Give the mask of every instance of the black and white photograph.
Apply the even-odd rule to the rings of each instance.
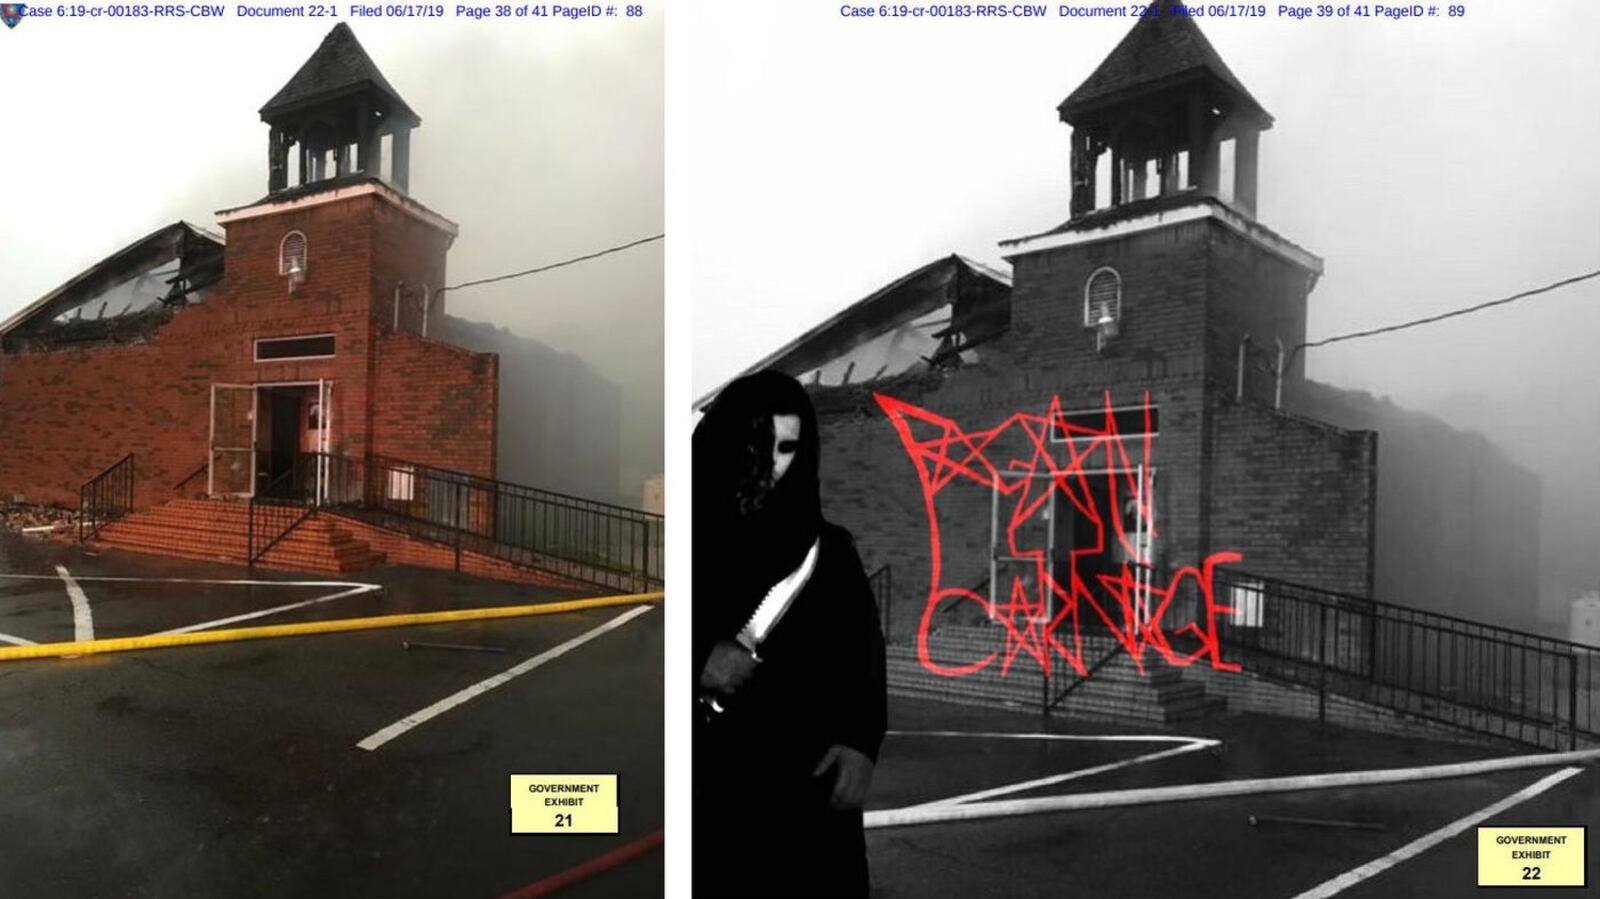
[[[1600,71],[1583,41],[1600,16],[1582,4],[1298,5],[1061,2],[1043,6],[705,3],[691,5],[673,104],[676,220],[691,234],[680,283],[692,316],[692,407],[668,410],[693,432],[692,653],[668,678],[693,689],[668,715],[691,719],[693,896],[1425,897],[1474,895],[1479,886],[1574,887],[1594,881],[1583,828],[1600,821],[1600,524],[1599,403],[1600,178],[1588,152],[1600,137]]]

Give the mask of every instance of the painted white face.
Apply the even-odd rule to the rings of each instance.
[[[774,414],[773,419],[774,446],[773,451],[772,483],[776,484],[784,475],[792,464],[797,454],[801,432],[801,417],[796,414]]]

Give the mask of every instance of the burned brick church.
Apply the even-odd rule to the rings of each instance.
[[[64,284],[0,325],[0,496],[75,507],[110,478],[130,495],[112,512],[150,511],[109,527],[103,538],[131,548],[184,554],[183,529],[200,531],[241,514],[237,500],[286,495],[326,506],[381,505],[390,516],[473,534],[495,545],[532,530],[533,491],[496,482],[500,360],[447,342],[446,258],[459,227],[408,194],[412,132],[422,121],[374,64],[347,25],[340,23],[259,113],[268,128],[267,194],[216,215],[223,235],[181,222],[161,228]],[[348,520],[319,547],[300,534],[279,548],[281,567],[348,570],[381,558],[426,560],[437,554],[413,527],[402,541],[386,522]],[[240,558],[239,534],[219,535],[213,546],[197,535],[187,547],[202,556]],[[585,515],[610,506],[583,505]]]
[[[1232,552],[1241,572],[1352,597],[1372,597],[1482,618],[1517,595],[1534,603],[1538,553],[1538,481],[1485,441],[1375,399],[1305,378],[1306,306],[1325,268],[1321,258],[1256,220],[1260,138],[1275,122],[1189,18],[1165,8],[1162,16],[1141,19],[1057,109],[1072,130],[1070,217],[1056,228],[1000,242],[1010,275],[957,255],[932,261],[831,317],[750,368],[783,370],[807,383],[821,416],[825,513],[854,532],[879,594],[890,639],[904,642],[930,621],[971,621],[975,606],[1043,595],[1034,621],[1047,620],[1062,606],[1039,584],[1047,571],[1066,590],[1065,565],[1097,575],[1128,559],[1171,569]]]

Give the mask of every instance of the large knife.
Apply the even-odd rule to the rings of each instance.
[[[815,569],[820,547],[820,538],[813,543],[797,568],[771,587],[764,598],[735,637],[735,641],[743,647],[759,662],[758,648],[767,640],[809,581]],[[726,710],[714,695],[701,695],[700,700],[714,714],[721,714]]]

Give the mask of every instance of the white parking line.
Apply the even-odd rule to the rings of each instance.
[[[1088,777],[1165,758],[1220,746],[1220,741],[1214,739],[1171,735],[1084,735],[1032,733],[940,731],[888,731],[892,735],[909,736],[969,737],[996,739],[1017,739],[1080,742],[1151,742],[1184,744],[1175,747],[1086,768],[905,807],[915,809],[977,801]]]
[[[1556,772],[1489,806],[1430,833],[1382,857],[1327,881],[1299,895],[1294,899],[1324,899],[1335,895],[1402,862],[1412,858],[1486,820],[1529,799],[1582,772],[1583,768],[1569,767]]]
[[[236,579],[161,578],[72,575],[63,565],[56,565],[56,575],[0,573],[0,580],[44,580],[64,582],[74,610],[75,640],[93,639],[92,615],[88,598],[80,585],[84,583],[142,583],[237,586],[348,588],[334,594],[160,632],[152,636],[194,632],[254,619],[347,597],[382,590],[382,585],[372,583],[337,581],[303,581]],[[35,641],[0,633],[0,642],[15,645],[37,645]]]
[[[982,802],[948,803],[867,811],[864,816],[864,826],[868,829],[1099,809],[1312,790],[1343,789],[1474,776],[1500,771],[1561,766],[1600,761],[1600,748],[1565,752],[1512,756],[1446,764],[1393,769],[1377,769],[1186,784]]]
[[[74,630],[74,639],[78,642],[93,640],[94,634],[91,609],[87,596],[65,566],[57,564],[56,570],[65,587],[73,608]]]
[[[362,585],[351,589],[321,597],[215,620],[158,632],[151,636],[157,636],[188,633],[232,624],[348,597],[372,592],[381,588],[376,585]]]
[[[615,629],[650,610],[652,606],[640,606],[622,614],[603,624],[492,677],[483,680],[377,731],[357,743],[358,748],[370,751],[374,750],[414,728],[456,707],[554,659],[605,633]]]

